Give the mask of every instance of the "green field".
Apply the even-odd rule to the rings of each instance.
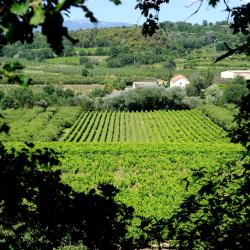
[[[34,84],[94,84],[111,85],[115,88],[125,87],[125,83],[129,82],[147,80],[162,80],[166,82],[169,80],[170,74],[169,69],[164,66],[164,63],[158,63],[146,65],[126,65],[122,67],[107,67],[106,63],[107,56],[86,56],[89,61],[93,63],[93,68],[87,68],[88,72],[88,76],[82,76],[82,70],[86,67],[80,64],[80,56],[74,56],[72,57],[58,57],[44,60],[42,62],[20,58],[18,60],[26,67],[23,71],[25,77],[32,79]],[[190,54],[190,58],[176,58],[175,60],[177,67],[172,73],[175,74],[182,74],[190,80],[198,73],[202,75],[206,75],[208,71],[214,73],[215,79],[221,81],[220,76],[221,71],[237,69],[248,69],[250,65],[249,59],[245,56],[236,55],[231,58],[215,64],[214,61],[218,54],[214,55],[214,48],[195,50]],[[4,63],[16,61],[16,59],[4,57],[0,57],[0,62]],[[191,67],[185,68],[184,65],[191,65],[195,65]],[[43,77],[45,73],[47,77]]]
[[[87,191],[95,187],[100,183],[105,182],[112,183],[119,187],[121,191],[119,198],[127,204],[134,206],[139,214],[146,216],[164,217],[170,214],[174,207],[178,206],[185,194],[184,185],[181,185],[181,179],[188,176],[191,170],[203,167],[213,172],[221,164],[234,159],[242,149],[238,146],[222,143],[215,143],[212,145],[208,143],[174,143],[158,145],[109,144],[97,143],[99,144],[87,143],[72,143],[56,142],[54,143],[38,143],[39,148],[41,146],[51,147],[63,155],[61,159],[63,165],[59,168],[63,171],[63,181],[71,186],[78,191]]]
[[[41,108],[37,108],[29,109],[25,108],[15,109],[9,109],[2,112],[3,115],[7,123],[10,128],[10,133],[6,135],[7,134],[1,134],[1,140],[6,141],[17,141],[21,142],[28,141],[36,142],[40,141],[55,141],[62,135],[64,130],[72,125],[80,114],[81,110],[79,107],[69,107],[53,108],[54,107],[46,109],[46,111]]]
[[[164,111],[142,112],[83,112],[83,113],[63,138],[64,141],[72,141],[77,142],[81,141],[92,142],[118,142],[141,143],[155,143],[178,142],[218,142],[226,141],[225,136],[225,132],[219,127],[212,122],[200,112],[196,110],[190,111]]]
[[[136,216],[141,216],[159,221],[170,217],[188,194],[195,193],[198,189],[197,184],[192,186],[187,192],[183,180],[191,175],[192,170],[201,168],[209,172],[215,172],[221,165],[240,157],[242,149],[240,145],[230,144],[224,130],[210,120],[198,110],[138,112],[107,112],[83,111],[79,108],[50,108],[45,111],[37,108],[33,109],[12,109],[4,111],[4,115],[10,125],[11,131],[10,136],[5,136],[9,146],[21,147],[20,141],[35,141],[38,148],[49,147],[59,153],[61,165],[54,167],[62,171],[62,181],[78,192],[87,192],[96,187],[101,183],[107,183],[115,185],[120,191],[117,196],[117,200],[134,207]],[[129,234],[135,237],[142,233],[138,228],[139,222],[136,218],[129,229]]]
[[[222,164],[234,159],[241,152],[241,147],[230,143],[225,131],[204,115],[199,110],[134,112],[109,112],[83,111],[79,108],[50,108],[45,111],[39,108],[31,109],[12,109],[4,111],[4,115],[11,128],[11,135],[5,139],[9,141],[36,141],[39,147],[51,147],[60,153],[62,163],[59,168],[63,171],[63,181],[78,191],[86,191],[96,187],[98,183],[107,182],[118,186],[121,191],[118,198],[126,203],[136,208],[137,213],[148,217],[153,216],[162,218],[170,215],[172,210],[177,206],[187,194],[181,182],[182,178],[186,177],[190,174],[192,169],[203,167],[209,171],[213,171]]]
[[[192,169],[197,169],[202,167],[208,171],[215,171],[221,165],[240,156],[242,148],[238,145],[227,143],[175,143],[153,144],[140,144],[114,143],[85,143],[63,142],[47,142],[45,143],[37,143],[36,147],[47,147],[52,148],[58,152],[61,156],[61,165],[55,168],[62,170],[62,180],[71,186],[77,191],[88,191],[93,188],[95,188],[101,183],[112,183],[120,189],[117,199],[124,202],[125,204],[133,206],[137,215],[159,219],[169,217],[173,211],[181,202],[188,193],[197,191],[195,185],[187,192],[182,180],[190,175]],[[20,147],[20,143],[13,144]]]
[[[12,141],[34,141],[38,142],[55,141],[79,142],[136,143],[152,143],[157,144],[174,142],[175,143],[202,142],[228,142],[225,131],[197,110],[167,111],[135,112],[106,111],[102,112],[94,111],[83,111],[79,108],[71,107],[64,107],[60,108],[48,108],[46,111],[40,108],[28,109],[13,109],[5,110],[3,114],[10,127],[10,136],[5,136],[5,140]]]

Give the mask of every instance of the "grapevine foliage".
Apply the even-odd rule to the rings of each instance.
[[[202,115],[202,113],[196,110],[187,111],[189,110],[175,111],[168,111],[140,112],[119,112],[121,111],[107,112],[85,111],[63,137],[63,141],[76,142],[118,142],[141,143],[189,142],[208,142],[214,141],[222,142],[227,140],[223,135],[224,131],[218,126]]]

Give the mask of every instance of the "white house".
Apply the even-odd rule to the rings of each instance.
[[[146,87],[157,87],[158,85],[158,83],[156,82],[133,82],[132,88],[133,86],[133,88]]]
[[[228,79],[232,79],[238,77],[236,76],[241,77],[242,77],[246,79],[246,80],[250,80],[250,70],[229,70],[231,71],[227,71],[221,72],[221,78]]]
[[[179,74],[171,78],[170,83],[170,87],[179,87],[184,88],[189,84],[190,84],[189,80],[184,76]]]

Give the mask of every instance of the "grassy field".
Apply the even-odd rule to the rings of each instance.
[[[2,112],[3,117],[4,116],[5,120],[10,128],[10,134],[1,134],[1,140],[6,141],[17,141],[21,142],[28,141],[36,142],[41,141],[56,141],[63,133],[64,129],[70,127],[75,121],[80,114],[81,110],[79,107],[71,107],[53,108],[54,107],[46,109],[46,111],[41,108],[25,109],[27,108],[17,109],[9,109]]]

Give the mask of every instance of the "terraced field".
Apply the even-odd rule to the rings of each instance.
[[[118,142],[141,143],[155,143],[178,142],[217,142],[226,141],[224,131],[205,116],[199,110],[183,111],[165,111],[143,112],[96,112],[92,111],[88,112],[83,112],[82,114],[62,139],[63,141],[74,142]]]

